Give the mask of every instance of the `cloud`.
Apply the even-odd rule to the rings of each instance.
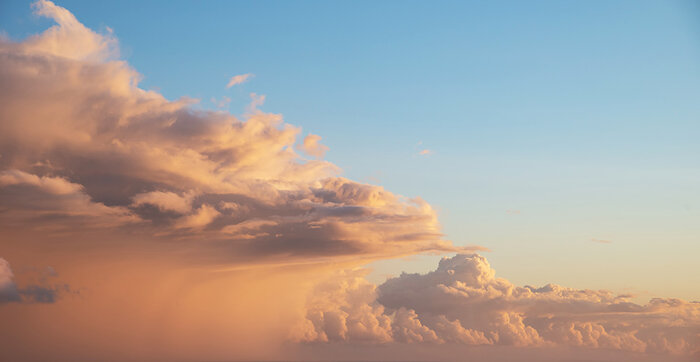
[[[32,6],[36,14],[53,20],[58,24],[37,35],[33,36],[21,43],[18,47],[28,52],[49,55],[73,60],[96,61],[101,61],[118,56],[118,42],[111,34],[99,34],[87,28],[75,18],[72,13],[50,1],[40,0],[33,3]]]
[[[609,244],[613,242],[609,240],[607,240],[599,239],[595,238],[591,238],[591,241],[599,243]]]
[[[450,343],[474,345],[498,345],[546,347],[564,346],[652,353],[691,355],[700,352],[700,303],[691,303],[676,299],[652,299],[646,306],[631,303],[628,296],[620,296],[605,290],[578,290],[551,284],[538,288],[529,286],[519,287],[497,276],[484,257],[474,254],[443,258],[435,271],[424,274],[405,274],[388,280],[377,288],[354,275],[346,276],[346,282],[332,282],[335,289],[326,287],[323,293],[316,293],[309,303],[305,328],[296,338],[308,341],[325,341],[329,340],[362,341],[370,339],[376,343],[396,342],[409,343]],[[352,330],[372,332],[363,334]]]
[[[297,146],[300,129],[284,122],[281,115],[261,111],[266,96],[251,93],[251,103],[242,120],[228,113],[193,109],[189,98],[169,102],[159,93],[138,88],[140,75],[125,62],[113,59],[114,36],[98,34],[80,24],[70,12],[44,0],[35,6],[38,14],[51,17],[58,24],[22,42],[0,41],[0,118],[9,121],[0,123],[0,206],[7,211],[0,214],[0,225],[14,225],[17,231],[34,228],[40,220],[41,228],[53,230],[64,236],[90,230],[125,238],[190,240],[199,254],[224,262],[227,257],[256,263],[265,258],[344,258],[367,260],[418,253],[468,250],[443,239],[434,209],[423,200],[402,197],[376,186],[359,183],[339,177],[339,167],[322,160],[305,160],[295,152],[296,148],[320,159],[328,148],[319,143],[320,137],[310,134]],[[249,75],[234,77],[234,83],[246,79]],[[238,211],[225,206],[237,205]]]
[[[201,227],[205,226],[209,224],[221,214],[213,207],[209,205],[204,204],[192,214],[185,217],[179,221],[176,225],[177,228],[194,228]]]
[[[227,84],[227,88],[231,88],[235,85],[241,84],[245,82],[250,78],[254,76],[253,74],[249,73],[246,74],[238,75],[233,76],[229,81]]]
[[[376,302],[375,286],[364,279],[365,272],[361,270],[338,272],[334,277],[318,285],[312,293],[304,323],[300,325],[293,331],[292,338],[298,341],[317,341],[326,342],[355,340],[354,341],[388,342],[392,340],[391,333],[391,319],[384,312],[384,308]]]
[[[54,195],[66,195],[82,192],[82,187],[79,185],[71,183],[64,179],[55,177],[41,177],[17,170],[6,170],[1,172],[0,173],[0,187],[25,184],[34,186],[41,190]]]
[[[433,151],[428,149],[424,149],[419,152],[419,155],[424,156],[430,155],[434,153]]]
[[[152,205],[157,207],[163,211],[172,211],[184,214],[190,212],[192,208],[192,200],[194,196],[193,194],[189,194],[182,196],[172,192],[154,191],[153,192],[143,193],[135,195],[132,199],[133,201],[132,205],[137,207],[143,205]]]
[[[217,99],[213,97],[209,100],[218,108],[227,108],[230,102],[231,102],[231,98],[227,97],[228,96],[224,96],[219,100],[218,101]]]
[[[444,238],[435,210],[423,199],[403,197],[381,187],[342,178],[338,166],[320,159],[327,149],[314,134],[297,143],[301,129],[285,123],[281,115],[261,111],[266,96],[253,93],[246,114],[239,118],[226,112],[195,109],[190,98],[168,101],[160,93],[139,88],[140,75],[118,56],[118,42],[111,33],[99,34],[85,27],[70,12],[47,1],[38,1],[34,11],[55,20],[56,25],[19,43],[0,38],[0,195],[0,225],[5,255],[48,259],[71,281],[90,288],[90,297],[78,303],[62,300],[51,308],[37,308],[33,303],[54,303],[69,287],[17,280],[6,260],[0,258],[0,301],[16,304],[1,310],[0,340],[14,341],[0,351],[0,359],[103,359],[117,355],[135,359],[231,359],[231,355],[256,359],[288,337],[296,341],[332,343],[541,346],[573,346],[686,354],[697,353],[698,304],[670,299],[656,299],[643,306],[606,291],[575,290],[550,284],[540,288],[515,286],[496,275],[482,256],[464,254],[442,261],[436,271],[426,274],[404,274],[377,287],[364,279],[366,271],[356,268],[373,260],[423,253],[469,252],[480,248],[456,246]],[[299,149],[319,159],[308,160],[296,154]],[[37,340],[46,348],[36,351]]]
[[[0,171],[0,205],[6,209],[0,216],[0,223],[7,225],[13,225],[17,228],[25,228],[38,223],[45,229],[61,229],[66,230],[78,227],[87,229],[92,228],[110,228],[139,221],[138,217],[126,208],[121,206],[108,206],[99,202],[94,202],[81,185],[73,183],[61,177],[43,176],[38,176],[14,169]]]
[[[304,138],[303,143],[299,147],[302,151],[308,154],[317,158],[322,158],[328,150],[328,147],[319,143],[322,138],[319,135],[309,134]]]
[[[0,258],[0,303],[15,302],[21,301],[21,298],[17,289],[17,287],[13,280],[14,276],[10,267],[9,263],[4,259]]]
[[[4,259],[0,257],[0,304],[13,302],[18,303],[54,303],[61,292],[70,290],[67,285],[57,286],[52,286],[45,283],[41,285],[29,285],[23,288],[19,288],[14,280],[14,275],[8,262]],[[46,275],[51,276],[55,276],[55,271],[51,268]]]
[[[251,102],[249,104],[246,108],[247,113],[250,114],[259,114],[257,115],[263,114],[258,108],[262,106],[264,104],[266,97],[265,95],[259,95],[255,93],[250,93]]]

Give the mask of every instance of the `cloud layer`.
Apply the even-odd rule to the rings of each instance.
[[[630,296],[620,296],[608,291],[577,290],[550,284],[537,288],[529,286],[519,287],[502,278],[498,278],[484,257],[474,254],[443,258],[436,270],[425,274],[405,274],[388,280],[377,288],[356,274],[321,286],[309,303],[306,320],[294,336],[301,341],[370,341],[376,343],[396,342],[409,343],[451,343],[473,345],[494,345],[551,347],[562,346],[684,355],[697,355],[700,351],[700,303],[691,303],[676,299],[652,299],[646,306],[630,302]]]
[[[118,44],[112,33],[100,34],[85,27],[67,10],[43,0],[32,5],[37,14],[53,19],[57,25],[17,43],[0,37],[0,202],[3,251],[26,263],[33,258],[58,262],[72,285],[86,286],[91,294],[83,300],[62,301],[39,311],[30,302],[52,303],[69,288],[40,283],[18,283],[8,261],[0,258],[0,318],[13,321],[16,328],[0,328],[0,341],[14,341],[0,348],[0,359],[46,359],[54,354],[91,360],[117,356],[139,359],[207,358],[258,357],[283,339],[326,344],[362,343],[367,344],[572,347],[690,355],[699,353],[700,311],[698,304],[672,299],[655,299],[643,306],[607,291],[576,290],[553,285],[521,288],[497,277],[483,256],[463,254],[442,261],[435,271],[425,274],[403,274],[377,287],[365,279],[366,270],[356,268],[373,260],[423,253],[472,252],[479,247],[458,247],[443,238],[435,210],[422,199],[399,196],[379,187],[342,178],[338,167],[322,159],[328,148],[320,143],[321,137],[310,133],[298,144],[300,129],[284,122],[281,115],[262,112],[265,96],[251,93],[251,102],[242,116],[193,108],[194,99],[171,100],[138,87],[140,75],[119,57]],[[228,87],[244,82],[251,74],[232,77]],[[35,339],[52,348],[34,351]],[[297,153],[298,149],[315,159],[308,160]]]
[[[377,258],[417,253],[461,250],[443,240],[434,210],[425,201],[397,196],[378,186],[362,184],[338,177],[339,168],[323,160],[304,160],[294,151],[299,129],[283,122],[281,115],[260,112],[265,97],[256,95],[242,120],[226,112],[196,110],[190,107],[192,100],[168,101],[158,93],[138,88],[139,75],[124,62],[116,59],[116,39],[110,34],[98,34],[80,24],[70,12],[46,0],[34,4],[37,14],[52,18],[57,25],[18,44],[5,39],[0,42],[0,118],[0,160],[0,206],[8,211],[0,214],[0,223],[20,227],[39,224],[48,229],[104,228],[183,240],[204,240],[218,258],[223,248],[240,259],[270,257],[330,257]],[[318,159],[328,149],[317,142],[321,137],[309,134],[299,148]],[[249,75],[233,77],[232,83],[242,83]]]

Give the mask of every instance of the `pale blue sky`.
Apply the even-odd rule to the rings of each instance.
[[[700,300],[700,159],[700,5],[694,2],[658,1],[333,2],[227,2],[127,1],[119,2],[57,1],[92,29],[112,28],[120,41],[123,57],[144,76],[142,88],[157,89],[170,99],[186,96],[202,99],[201,107],[214,108],[210,98],[231,97],[230,111],[241,114],[251,92],[268,95],[264,110],[283,114],[288,122],[320,136],[330,148],[326,158],[343,168],[345,177],[386,186],[388,190],[408,196],[421,196],[437,208],[447,237],[458,244],[478,244],[493,250],[485,254],[498,273],[518,284],[544,284],[550,282],[578,288],[604,288],[640,294],[641,298],[661,296]],[[0,26],[10,37],[20,38],[48,27],[51,21],[30,15],[29,1],[3,1],[0,5]],[[423,271],[433,267],[435,257],[377,264],[374,279],[402,270]],[[255,73],[247,83],[225,89],[231,75]],[[423,148],[434,152],[420,157]]]

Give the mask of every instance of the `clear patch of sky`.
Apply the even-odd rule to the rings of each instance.
[[[691,1],[603,1],[385,2],[246,2],[130,1],[112,2],[58,1],[92,29],[112,28],[121,43],[123,57],[144,76],[141,87],[158,90],[171,100],[184,96],[200,98],[202,108],[215,108],[210,99],[232,98],[228,110],[241,114],[251,92],[268,95],[265,110],[284,114],[286,121],[321,136],[330,149],[326,157],[343,168],[347,177],[385,186],[388,190],[409,196],[422,196],[437,208],[447,237],[459,244],[478,244],[493,249],[487,256],[499,274],[519,284],[556,283],[573,287],[639,291],[644,295],[669,296],[700,300],[700,271],[693,260],[700,252],[700,6]],[[50,25],[49,21],[30,15],[29,1],[0,2],[0,26],[10,37],[21,38]],[[374,280],[406,270],[423,272],[434,267],[437,256],[375,264]],[[248,82],[225,89],[231,75],[255,73]]]

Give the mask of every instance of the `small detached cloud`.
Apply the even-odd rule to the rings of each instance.
[[[227,108],[231,101],[231,98],[227,97],[228,96],[223,96],[221,99],[217,100],[217,99],[213,97],[210,99],[211,103],[215,105],[218,108],[222,109]]]
[[[613,242],[609,240],[608,240],[593,238],[591,238],[591,241],[598,243],[609,244]]]
[[[229,82],[228,82],[226,88],[230,88],[236,85],[244,83],[249,79],[254,76],[254,74],[248,73],[246,74],[236,75],[230,78]]]
[[[257,108],[262,106],[265,102],[266,96],[263,94],[259,95],[253,92],[249,94],[251,101],[246,108],[246,112],[249,114],[261,113],[261,111]]]
[[[434,151],[430,149],[425,148],[423,145],[423,141],[418,141],[415,146],[415,147],[419,149],[417,153],[419,157],[420,156],[428,156],[434,154]]]
[[[518,215],[522,212],[519,210],[511,209],[507,209],[506,212],[506,214],[513,215]]]

